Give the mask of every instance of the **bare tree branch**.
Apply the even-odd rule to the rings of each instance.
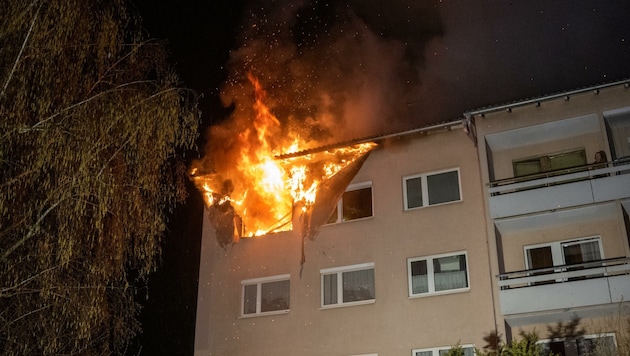
[[[25,38],[22,44],[22,46],[15,60],[12,68],[6,80],[2,90],[0,93],[0,98],[3,97],[16,69],[31,34],[37,18],[42,5],[40,5],[37,10],[31,22],[29,29]]]

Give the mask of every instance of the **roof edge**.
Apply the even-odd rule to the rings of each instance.
[[[291,158],[334,149],[344,147],[371,142],[377,142],[396,137],[400,137],[432,131],[446,128],[449,129],[455,126],[463,125],[463,120],[460,118],[456,120],[437,123],[429,125],[401,131],[395,131],[390,133],[386,133],[378,135],[365,137],[351,140],[343,141],[296,152],[289,153],[278,155],[274,158],[280,159]]]
[[[544,101],[548,101],[560,98],[590,91],[594,91],[602,89],[621,85],[625,85],[626,89],[630,87],[630,78],[620,80],[572,90],[568,91],[560,92],[543,96],[496,105],[484,107],[465,112],[463,113],[464,117],[469,118],[476,115],[481,115],[528,105],[533,104],[538,104]]]

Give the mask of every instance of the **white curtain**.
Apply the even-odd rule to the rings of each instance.
[[[289,309],[289,291],[290,287],[288,279],[283,281],[280,281],[264,283],[262,284],[261,297],[261,312],[275,311],[280,310],[285,310]]]
[[[343,302],[348,302],[375,299],[374,278],[374,269],[365,269],[367,270],[362,270],[343,273]]]
[[[438,291],[463,288],[467,287],[466,271],[453,271],[449,272],[445,272],[435,273],[435,290]]]

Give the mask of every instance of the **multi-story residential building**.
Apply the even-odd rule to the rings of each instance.
[[[539,330],[544,338],[547,325],[579,317],[587,335],[615,343],[618,330],[605,319],[616,314],[630,296],[630,222],[630,166],[624,157],[630,156],[630,90],[623,82],[467,112],[464,119],[370,139],[378,144],[349,183],[328,223],[320,227],[314,239],[305,241],[297,229],[244,240],[225,249],[219,244],[210,223],[204,223],[200,269],[195,344],[195,355],[374,355],[437,356],[459,342],[469,355],[486,344],[483,337],[491,332],[515,338],[520,330]],[[551,349],[578,356],[576,340],[550,342]],[[601,150],[607,159],[591,164]]]
[[[628,82],[618,82],[469,112],[464,115],[476,136],[488,223],[487,231],[492,261],[493,284],[498,300],[497,318],[503,318],[509,336],[512,330],[546,330],[545,326],[578,317],[587,333],[608,335],[612,343],[617,326],[612,321],[630,299],[629,231],[630,174],[630,92]],[[553,351],[574,355],[580,354],[574,341],[552,343]]]

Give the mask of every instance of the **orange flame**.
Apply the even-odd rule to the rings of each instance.
[[[299,204],[304,212],[314,203],[319,185],[374,147],[375,143],[365,143],[349,147],[337,148],[322,152],[281,159],[276,157],[281,155],[300,151],[313,146],[293,133],[282,135],[280,121],[264,103],[266,94],[258,80],[251,74],[247,76],[254,87],[255,99],[253,106],[255,113],[251,127],[244,130],[238,134],[236,148],[237,152],[230,165],[222,165],[224,171],[198,176],[199,167],[195,167],[190,171],[198,188],[203,192],[205,201],[208,206],[230,204],[243,222],[242,236],[258,236],[274,232],[290,230],[292,226],[293,207]]]

